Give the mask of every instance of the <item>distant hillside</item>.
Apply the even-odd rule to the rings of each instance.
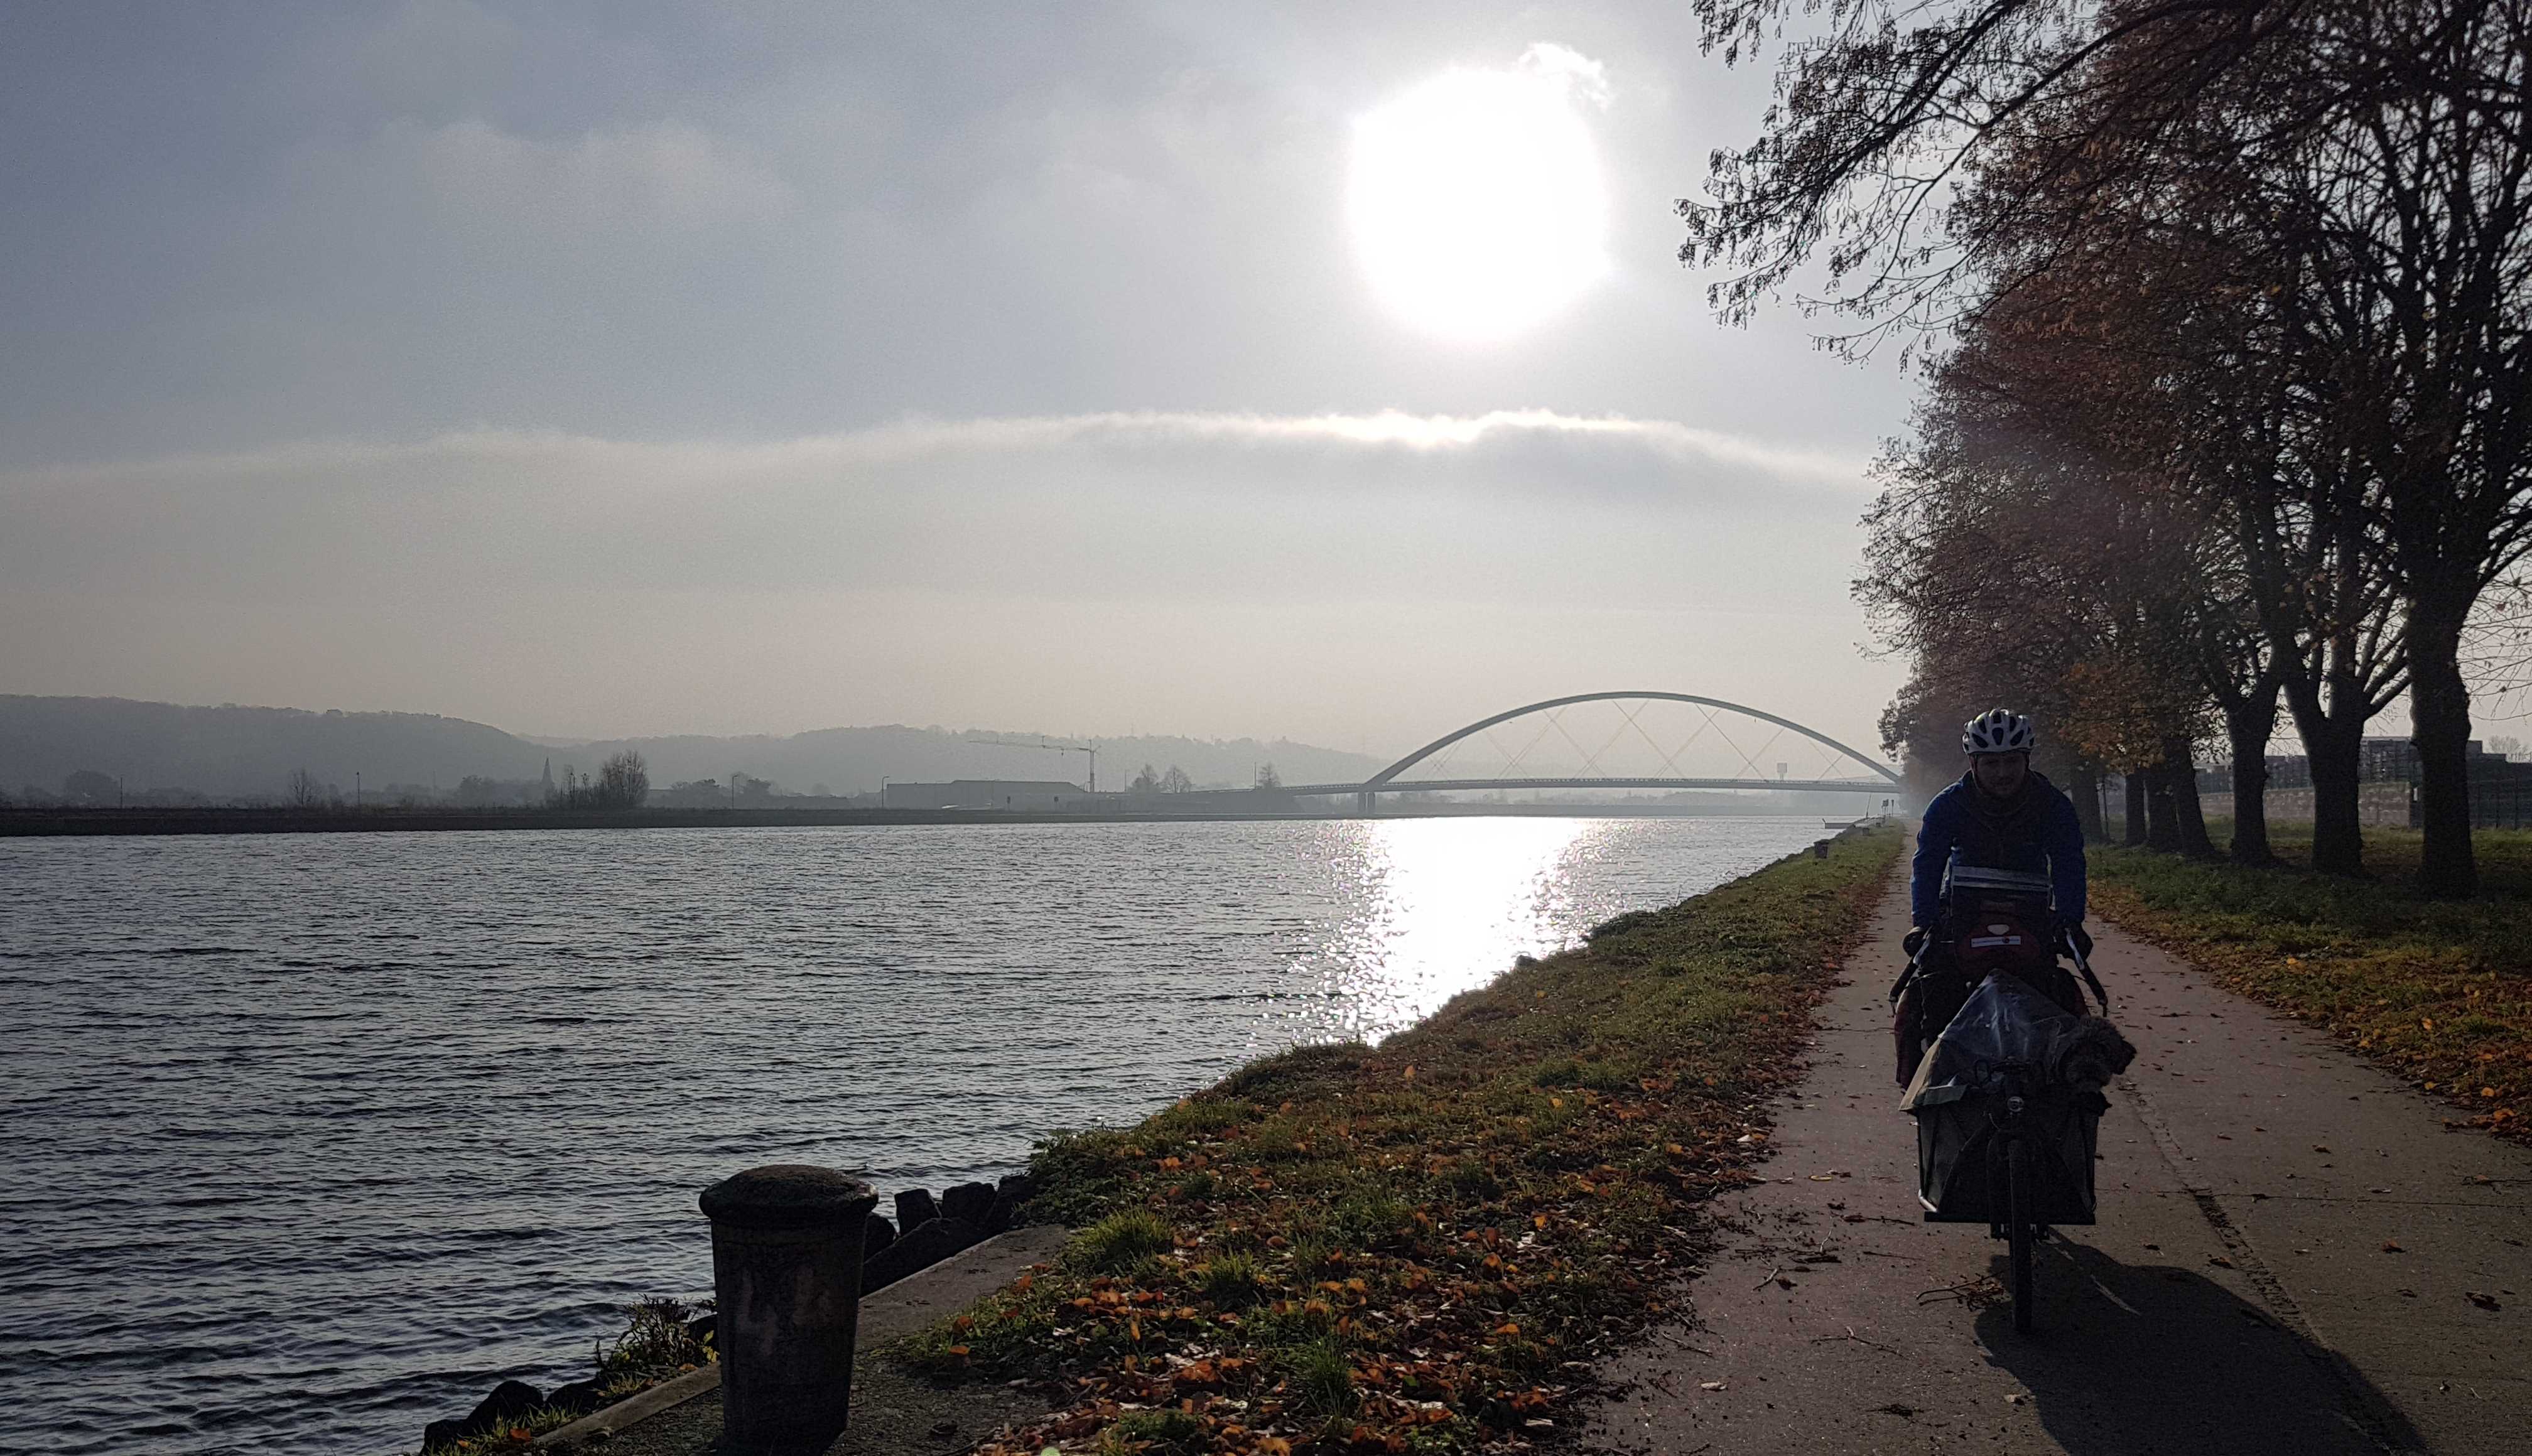
[[[1199,786],[1248,787],[1259,765],[1271,762],[1284,782],[1356,782],[1385,765],[1385,760],[1283,741],[1208,741],[1175,737],[1068,740],[1030,731],[969,730],[953,733],[937,728],[887,725],[815,730],[786,737],[680,737],[612,740],[553,751],[557,770],[567,758],[586,770],[621,749],[636,750],[647,759],[655,785],[701,778],[726,779],[733,771],[774,780],[783,792],[806,793],[822,782],[836,794],[876,792],[884,776],[900,781],[965,778],[1047,779],[1086,782],[1089,767],[1084,754],[993,746],[979,740],[1085,742],[1097,747],[1100,788],[1122,789],[1144,762],[1163,770],[1176,763]]]
[[[203,707],[125,700],[0,695],[0,788],[15,794],[25,785],[59,794],[68,775],[86,769],[122,779],[134,791],[183,787],[219,799],[280,795],[295,768],[351,791],[356,771],[370,790],[397,782],[449,789],[468,774],[506,779],[537,778],[548,751],[486,725],[429,714],[324,711],[234,705]]]
[[[26,784],[58,795],[68,775],[88,770],[121,779],[134,791],[186,788],[219,800],[279,797],[295,769],[350,791],[356,773],[373,792],[396,785],[451,791],[463,777],[537,780],[549,759],[557,776],[567,764],[589,773],[613,752],[632,749],[646,756],[654,785],[741,773],[775,782],[783,793],[809,793],[821,784],[837,796],[878,791],[884,776],[899,780],[972,778],[1086,779],[1085,755],[989,746],[976,740],[1039,741],[1044,735],[1026,730],[948,730],[899,726],[835,728],[779,736],[633,738],[565,746],[536,742],[479,723],[437,715],[237,706],[201,707],[124,700],[0,695],[0,790],[17,795]],[[1096,741],[1102,788],[1122,788],[1141,764],[1181,767],[1198,785],[1246,786],[1258,764],[1272,762],[1285,782],[1356,781],[1383,765],[1372,757],[1286,742],[1141,737]]]

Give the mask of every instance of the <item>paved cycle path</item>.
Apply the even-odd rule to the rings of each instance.
[[[1693,1311],[1611,1372],[1633,1389],[1598,1415],[1590,1444],[1673,1456],[1751,1453],[2064,1452],[2086,1455],[2423,1452],[2461,1456],[2532,1451],[2532,1152],[2474,1132],[2446,1130],[2447,1111],[2340,1049],[2326,1036],[2218,988],[2210,979],[2111,926],[2101,926],[2096,961],[2138,1056],[2101,1126],[2098,1226],[2065,1230],[2039,1251],[2040,1331],[2018,1337],[2000,1294],[2004,1248],[1981,1227],[1920,1223],[1913,1122],[1898,1110],[1884,999],[1907,924],[1904,875],[1827,1004],[1810,1077],[1777,1106],[1766,1181],[1716,1203],[1726,1241],[1691,1287]]]

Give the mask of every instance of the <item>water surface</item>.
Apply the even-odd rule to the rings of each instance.
[[[16,1413],[0,1450],[374,1453],[414,1449],[424,1421],[460,1413],[497,1378],[575,1379],[628,1299],[709,1287],[709,1251],[694,1193],[754,1163],[806,1160],[860,1170],[885,1192],[1010,1172],[1049,1131],[1134,1119],[1273,1048],[1393,1033],[1525,954],[1558,949],[1609,915],[1696,894],[1816,838],[1817,820],[1459,818],[1245,823],[915,826],[0,840],[0,1098],[11,1167],[0,1189],[0,1404]]]

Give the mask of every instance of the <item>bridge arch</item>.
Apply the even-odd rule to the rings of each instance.
[[[1732,711],[1787,729],[1868,768],[1895,787],[1904,785],[1902,773],[1851,747],[1793,720],[1750,706],[1701,696],[1652,691],[1613,691],[1569,696],[1535,702],[1504,711],[1465,726],[1427,744],[1382,769],[1358,787],[1367,794],[1392,785],[1397,776],[1451,745],[1508,721],[1535,713],[1586,702],[1621,700],[1664,700]]]

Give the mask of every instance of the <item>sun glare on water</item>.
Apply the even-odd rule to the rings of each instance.
[[[1373,289],[1386,306],[1416,326],[1448,339],[1477,342],[1509,338],[1557,312],[1607,274],[1607,196],[1597,152],[1582,110],[1604,98],[1599,66],[1563,47],[1541,44],[1511,71],[1454,70],[1414,87],[1356,120],[1349,199],[1355,242]]]

